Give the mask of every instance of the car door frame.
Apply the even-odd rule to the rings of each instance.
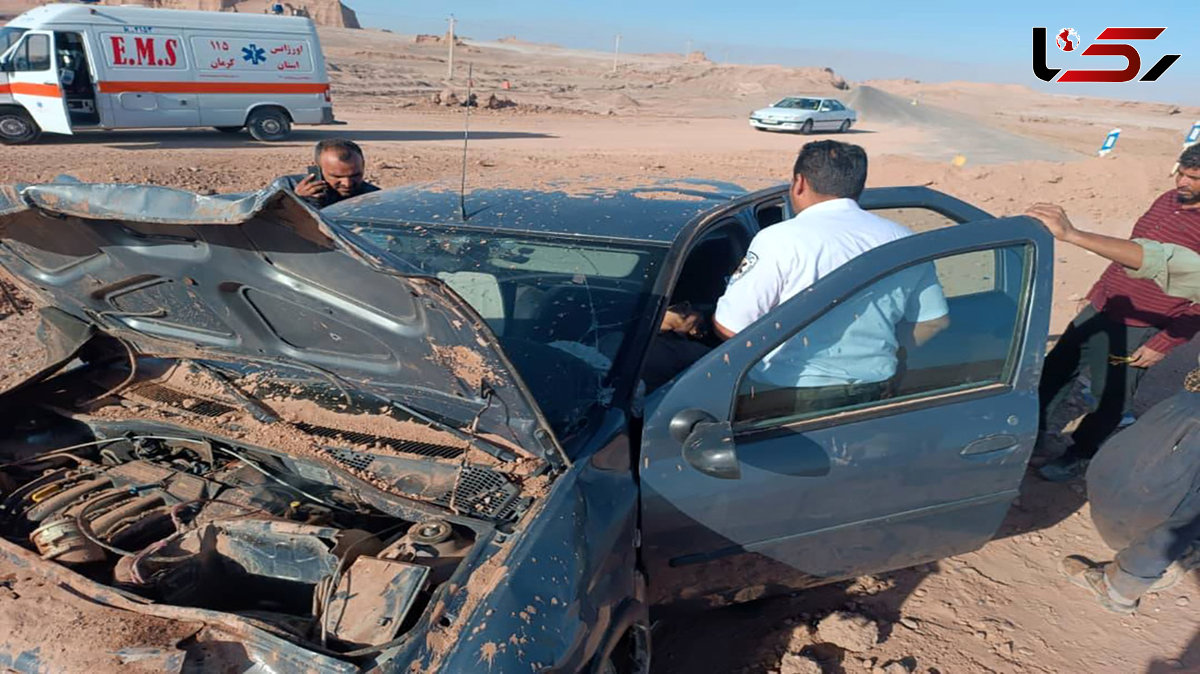
[[[746,370],[783,341],[823,315],[833,305],[885,275],[921,261],[972,251],[1027,244],[1035,248],[1027,271],[1033,275],[1013,373],[1007,383],[968,390],[930,399],[922,397],[864,411],[877,417],[898,415],[920,408],[1016,392],[1036,402],[1036,391],[1048,329],[1053,267],[1053,241],[1044,228],[1031,219],[1020,217],[983,221],[917,234],[888,244],[854,259],[721,345],[647,400],[640,466],[643,506],[643,559],[651,575],[651,584],[671,583],[675,567],[697,551],[670,547],[657,537],[672,530],[671,517],[676,517],[661,488],[683,471],[697,470],[683,458],[683,447],[691,443],[693,449],[705,443],[730,443],[726,449],[736,455],[736,436],[732,423],[737,387]],[[903,204],[939,202],[935,210],[963,214],[953,198],[937,199],[938,192],[918,189],[894,191],[895,201],[887,200],[883,194],[867,200],[877,207],[899,207]],[[1019,488],[1020,477],[1009,477],[1005,490],[990,496],[1006,509]],[[1004,431],[1002,418],[995,429],[979,429],[980,437]],[[1014,455],[1027,459],[1032,449],[1032,439]],[[658,602],[671,592],[660,587],[653,591]],[[691,592],[703,592],[702,582],[692,579]],[[758,197],[750,203],[756,207],[767,201]],[[817,419],[818,423],[838,423],[836,419]],[[995,530],[975,533],[990,538]]]
[[[73,131],[64,91],[61,86],[54,30],[30,29],[4,54],[10,57],[6,64],[12,64],[11,57],[34,37],[41,36],[49,40],[49,69],[34,71],[6,70],[12,98],[27,111],[30,116],[44,132],[72,135]]]

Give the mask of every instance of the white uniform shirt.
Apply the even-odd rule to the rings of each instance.
[[[821,202],[807,208],[793,218],[764,229],[755,236],[746,255],[717,304],[715,320],[730,331],[739,332],[844,263],[873,248],[912,234],[907,228],[862,209],[854,200],[844,198]],[[916,322],[936,319],[948,312],[931,263],[884,279],[858,303],[858,311],[850,312],[849,305],[817,322],[829,339],[814,335],[789,340],[752,370],[752,378],[778,386],[819,386],[883,381],[895,374],[897,342],[894,325],[900,321]]]

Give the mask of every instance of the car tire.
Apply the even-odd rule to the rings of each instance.
[[[212,127],[220,132],[229,134],[241,132],[245,128],[244,124],[243,126],[218,126]]]
[[[850,128],[851,124],[850,120],[844,120],[839,127],[839,133],[847,133]]]
[[[41,130],[35,121],[22,109],[0,109],[0,142],[9,145],[32,144],[40,138]]]
[[[802,134],[807,135],[812,134],[814,125],[812,119],[807,119],[802,125],[800,130]]]
[[[246,125],[251,136],[256,140],[263,142],[275,142],[284,140],[290,135],[291,127],[291,120],[285,112],[278,108],[262,108],[251,113]]]

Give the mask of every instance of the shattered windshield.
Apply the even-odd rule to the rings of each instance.
[[[820,102],[818,99],[804,98],[784,98],[772,107],[806,110],[817,110]]]
[[[419,272],[440,278],[477,311],[496,335],[557,432],[569,431],[582,412],[598,402],[607,403],[612,385],[613,365],[640,320],[644,319],[654,280],[666,249],[582,239],[569,240],[475,229],[370,224],[359,227],[350,223],[355,232],[414,266]]]

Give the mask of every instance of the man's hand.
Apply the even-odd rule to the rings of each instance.
[[[1039,220],[1057,240],[1067,240],[1077,231],[1069,220],[1064,210],[1058,205],[1046,203],[1034,203],[1024,214]]]
[[[309,174],[295,186],[294,192],[298,196],[307,198],[324,196],[329,187],[325,181],[316,179],[313,175]]]
[[[1159,363],[1165,358],[1166,354],[1158,352],[1143,345],[1135,351],[1130,357],[1128,365],[1132,367],[1145,368],[1151,367]]]
[[[691,338],[702,338],[706,331],[706,322],[703,314],[693,309],[686,302],[670,307],[665,314],[660,328],[661,332],[673,332]]]

